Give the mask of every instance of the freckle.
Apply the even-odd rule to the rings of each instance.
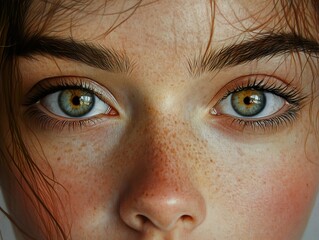
[[[57,161],[60,161],[61,159],[61,157],[59,157],[58,156]]]
[[[70,148],[64,151],[67,153],[70,153],[74,150],[72,148]]]
[[[241,148],[237,148],[237,152],[239,156],[243,156],[244,154]]]
[[[87,144],[86,143],[82,143],[81,146],[81,148],[83,148],[87,146]]]

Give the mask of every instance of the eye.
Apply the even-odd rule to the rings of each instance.
[[[44,97],[40,100],[40,104],[53,114],[60,117],[69,118],[88,118],[96,115],[103,114],[112,114],[112,107],[103,101],[98,98],[95,94],[90,91],[86,89],[80,88],[73,88],[67,89],[57,91]]]
[[[285,99],[273,93],[263,90],[256,90],[253,88],[247,88],[242,90],[236,91],[230,94],[225,98],[218,103],[212,110],[212,114],[219,115],[223,114],[232,116],[238,118],[254,120],[259,119],[265,118],[269,117],[278,112],[284,107],[286,103]]]

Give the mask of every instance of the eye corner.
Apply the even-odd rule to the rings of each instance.
[[[217,110],[215,106],[213,107],[209,110],[210,115],[217,116],[219,116],[220,115]]]

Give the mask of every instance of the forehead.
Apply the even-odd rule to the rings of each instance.
[[[302,3],[305,1],[297,1],[295,5],[292,0],[288,5],[286,0],[261,0],[257,1],[249,0],[232,0],[228,1],[218,0],[177,0],[173,1],[165,0],[148,0],[144,1],[138,0],[109,0],[81,1],[68,0],[66,1],[43,1],[34,1],[29,11],[27,21],[30,31],[35,31],[44,30],[46,33],[55,34],[79,35],[96,38],[100,34],[106,35],[115,29],[136,30],[142,31],[147,29],[149,34],[155,34],[162,31],[175,33],[175,36],[179,34],[183,34],[183,38],[187,38],[191,33],[195,39],[202,32],[209,32],[213,29],[223,28],[223,31],[218,32],[217,39],[228,38],[230,34],[237,35],[244,32],[265,31],[267,32],[276,28],[281,30],[289,25],[287,21],[293,21],[294,17],[288,16],[290,14],[296,14],[293,9],[299,9],[299,14],[309,16],[306,12],[310,10],[310,4]],[[292,22],[289,26],[294,26]],[[183,32],[177,32],[183,29]]]
[[[96,0],[94,1],[64,1],[49,3],[43,1],[34,3],[29,12],[31,32],[40,32],[44,35],[66,38],[71,37],[75,40],[97,44],[123,52],[124,51],[136,62],[140,63],[147,69],[158,70],[163,69],[167,72],[185,68],[185,56],[189,59],[202,54],[208,46],[213,50],[217,50],[225,46],[235,44],[265,33],[274,32],[291,32],[290,26],[294,26],[297,30],[302,29],[288,21],[290,13],[286,5],[282,5],[283,1],[275,1],[232,0],[228,1],[216,0],[211,2],[207,0],[159,0],[155,1],[149,0],[144,1],[134,0],[116,0],[110,1]],[[154,65],[155,61],[159,65]]]
[[[133,60],[143,64],[145,68],[155,70],[160,67],[166,71],[185,68],[185,58],[192,58],[203,53],[208,46],[214,50],[233,44],[242,42],[264,33],[275,32],[279,33],[296,31],[305,29],[294,22],[295,8],[306,16],[312,16],[304,11],[311,11],[311,7],[306,5],[301,1],[295,6],[291,0],[289,6],[286,0],[232,0],[228,1],[220,0],[177,0],[173,1],[167,0],[114,0],[110,1],[102,0],[86,1],[82,0],[50,1],[43,0],[34,2],[29,11],[27,19],[28,34],[33,34],[38,32],[43,35],[65,38],[72,38],[78,41],[97,44],[120,51],[125,51]],[[310,24],[312,19],[308,20],[309,27],[316,24]],[[155,61],[161,65],[154,65]],[[292,25],[297,29],[291,29]]]

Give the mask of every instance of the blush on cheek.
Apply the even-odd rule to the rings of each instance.
[[[275,239],[298,239],[305,226],[316,194],[316,182],[305,172],[297,168],[296,171],[291,171],[286,169],[270,172],[262,177],[259,184],[260,188],[256,192],[250,203],[252,208],[258,209],[263,216],[259,218],[264,229],[272,229]]]

